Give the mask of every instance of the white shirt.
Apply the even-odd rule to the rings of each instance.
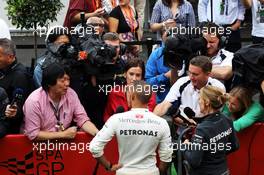
[[[234,53],[228,51],[223,49],[222,49],[220,50],[219,50],[216,56],[211,59],[213,66],[219,66],[223,67],[224,66],[228,66],[232,67],[232,60],[234,56]],[[224,57],[226,58],[223,58]]]
[[[9,28],[6,23],[5,21],[0,18],[0,38],[6,38],[10,40],[11,40],[11,38]]]
[[[180,95],[180,88],[183,84],[187,83],[190,79],[189,76],[185,76],[187,77],[183,77],[177,80],[171,88],[165,99],[165,101],[172,103],[180,99],[180,109],[182,109],[186,107],[190,107],[196,114],[195,118],[196,117],[200,117],[204,116],[200,113],[199,98],[199,94],[200,90],[194,88],[194,87],[191,82],[187,84],[187,85],[184,89]],[[221,88],[222,89],[225,91],[225,87],[219,80],[209,77],[208,80],[207,85],[210,85]]]
[[[111,140],[114,135],[116,135],[118,144],[119,152],[119,163],[123,165],[122,169],[117,170],[117,175],[120,173],[132,174],[135,173],[149,173],[151,172],[156,173],[159,171],[156,165],[156,153],[155,151],[159,145],[158,151],[161,161],[166,162],[170,162],[172,157],[171,139],[170,130],[166,120],[162,118],[157,116],[151,112],[144,108],[132,108],[130,111],[113,115],[109,118],[104,126],[93,139],[90,144],[90,151],[94,157],[101,157],[103,153],[104,146]]]
[[[260,37],[264,37],[264,23],[260,23],[259,19],[260,19],[258,15],[257,16],[258,8],[261,8],[261,5],[259,1],[257,0],[252,0],[252,5],[251,9],[252,13],[252,25],[253,23],[252,30],[252,36]]]
[[[219,25],[226,25],[234,23],[236,19],[242,20],[240,21],[244,20],[245,8],[241,2],[241,0],[224,0],[225,1],[224,14],[221,15],[220,10],[220,5],[222,1],[222,0],[212,0],[213,2],[213,22],[214,22]],[[198,12],[199,22],[210,21],[211,21],[211,0],[199,0],[198,7]]]

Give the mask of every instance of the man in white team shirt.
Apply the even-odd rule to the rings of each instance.
[[[190,63],[188,71],[189,75],[181,78],[177,80],[171,88],[169,92],[163,102],[157,105],[154,110],[154,113],[159,116],[163,116],[168,110],[172,105],[181,109],[188,107],[192,109],[196,113],[195,117],[202,117],[202,114],[200,113],[199,98],[199,92],[201,88],[207,85],[217,86],[225,91],[225,86],[218,80],[211,78],[210,75],[212,68],[212,63],[209,57],[203,56],[196,56],[190,60]]]
[[[130,85],[127,91],[127,97],[128,103],[132,108],[130,111],[113,115],[109,118],[104,126],[93,139],[90,144],[90,150],[93,156],[109,171],[116,171],[116,175],[161,175],[166,173],[167,169],[167,162],[171,162],[172,157],[171,138],[169,126],[165,120],[148,111],[147,106],[149,100],[151,96],[151,87],[143,81],[134,81],[132,85]],[[116,134],[119,150],[119,163],[113,165],[104,157],[103,152],[104,147],[111,139]],[[159,167],[156,166],[156,152],[157,147],[160,159]]]

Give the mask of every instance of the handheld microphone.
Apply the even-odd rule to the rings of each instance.
[[[183,111],[186,115],[188,118],[193,119],[195,116],[195,112],[189,107],[185,107]]]
[[[179,117],[182,121],[183,120],[184,123],[189,125],[193,125],[193,123],[192,123],[183,116],[181,114],[181,110],[177,107],[173,105],[168,109],[168,110],[166,114],[167,115],[173,117],[171,118],[175,118]]]
[[[13,94],[13,99],[10,105],[10,106],[14,106],[15,102],[17,104],[22,102],[23,98],[23,97],[24,92],[23,89],[19,88],[16,88]]]
[[[125,110],[123,106],[118,106],[116,109],[115,114],[121,113],[126,111]]]

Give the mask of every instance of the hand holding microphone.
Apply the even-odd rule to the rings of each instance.
[[[193,118],[195,115],[195,114],[191,108],[187,107],[186,107],[182,110],[175,106],[171,106],[168,110],[166,114],[167,115],[172,117],[176,123],[180,124],[184,124],[188,126],[194,126],[198,124],[193,120]]]
[[[19,88],[16,88],[13,94],[13,98],[12,102],[8,105],[6,106],[5,113],[5,117],[10,118],[15,117],[17,113],[18,107],[17,105],[21,103],[23,99],[23,89]]]
[[[14,105],[10,106],[12,105],[7,105],[5,112],[5,117],[7,118],[11,118],[16,116],[17,112],[17,105]]]

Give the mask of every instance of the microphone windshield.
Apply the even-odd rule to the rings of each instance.
[[[16,88],[14,92],[13,93],[13,99],[11,103],[11,107],[15,102],[20,103],[22,101],[24,92],[23,89],[19,88]]]
[[[186,115],[188,118],[194,118],[195,116],[195,112],[189,107],[185,107],[183,111]]]

